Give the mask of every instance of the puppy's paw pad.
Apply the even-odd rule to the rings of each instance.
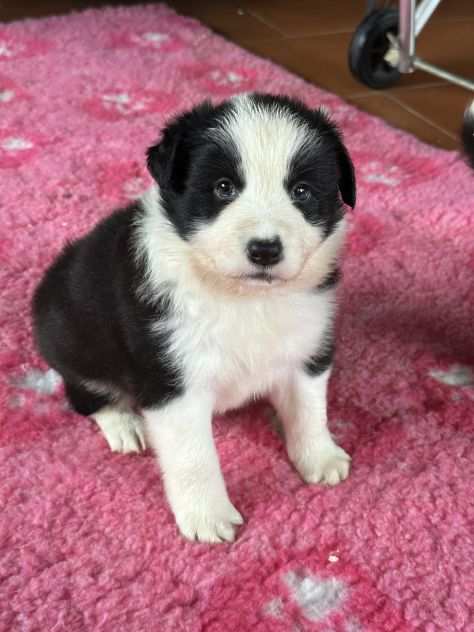
[[[338,484],[347,478],[349,474],[351,460],[349,455],[341,448],[334,444],[322,450],[317,450],[311,459],[305,458],[304,463],[297,464],[297,468],[305,481],[309,483],[324,483],[333,486]]]
[[[237,526],[243,524],[244,520],[240,514],[229,501],[225,507],[213,509],[212,507],[204,508],[198,508],[181,516],[176,517],[178,526],[183,536],[190,540],[211,543],[233,542],[235,538]]]

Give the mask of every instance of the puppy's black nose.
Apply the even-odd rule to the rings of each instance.
[[[247,247],[247,255],[249,260],[256,265],[265,266],[272,266],[277,264],[282,259],[283,251],[283,246],[279,237],[276,237],[272,239],[253,239],[248,242]]]

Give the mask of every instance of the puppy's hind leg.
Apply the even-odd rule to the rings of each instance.
[[[137,415],[122,401],[118,401],[105,393],[94,393],[80,385],[65,383],[66,395],[74,410],[80,414],[93,418],[101,430],[111,450],[124,454],[133,452],[138,453],[146,449],[146,444],[143,420]]]

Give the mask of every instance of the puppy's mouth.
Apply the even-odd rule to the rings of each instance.
[[[262,270],[262,271],[246,274],[240,275],[238,278],[242,281],[248,282],[252,284],[265,285],[269,285],[283,282],[282,278],[274,274],[270,271]]]

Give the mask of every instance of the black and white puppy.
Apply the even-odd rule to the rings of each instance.
[[[148,150],[148,167],[157,183],[136,203],[109,216],[84,237],[66,248],[43,278],[34,298],[34,323],[37,342],[46,361],[63,376],[68,400],[77,412],[95,419],[113,451],[136,452],[150,445],[157,454],[168,499],[182,535],[207,542],[232,541],[242,518],[228,497],[212,435],[211,415],[234,408],[263,395],[273,403],[283,423],[289,457],[305,481],[337,484],[349,475],[350,458],[333,440],[327,428],[326,394],[333,352],[332,330],[338,274],[338,258],[345,234],[344,204],[355,206],[354,168],[337,130],[323,111],[313,111],[290,98],[248,93],[215,106],[207,102],[169,123],[159,143]]]

